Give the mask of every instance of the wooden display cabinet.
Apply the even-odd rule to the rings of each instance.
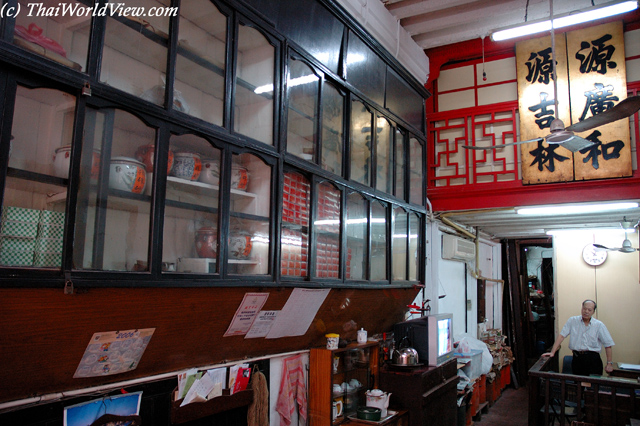
[[[378,387],[378,375],[379,343],[375,341],[362,344],[351,344],[344,348],[329,350],[325,348],[315,348],[310,350],[310,375],[309,410],[310,424],[317,426],[327,426],[336,425],[347,421],[349,416],[355,416],[358,406],[366,405],[365,391]],[[343,405],[343,411],[341,415],[333,418],[333,402],[341,401]],[[342,386],[340,391],[334,391],[334,385]],[[360,387],[352,385],[360,382]]]

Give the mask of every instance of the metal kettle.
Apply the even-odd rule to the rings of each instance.
[[[406,337],[401,340],[400,349],[395,349],[392,353],[392,362],[394,365],[407,366],[417,365],[419,363],[419,359],[418,352],[414,348],[410,347],[403,347],[403,345],[407,339]]]

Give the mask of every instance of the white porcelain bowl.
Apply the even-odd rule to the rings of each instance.
[[[54,175],[61,178],[68,178],[68,176],[70,165],[71,145],[66,145],[55,149],[53,159]],[[94,150],[93,154],[91,174],[91,179],[97,179],[99,173],[100,157],[100,150]]]
[[[115,189],[123,191],[130,192],[137,194],[143,194],[146,183],[146,172],[144,164],[133,158],[125,157],[115,157],[111,159],[109,179],[109,187]]]
[[[205,183],[212,185],[219,185],[219,173],[220,165],[219,167],[220,160],[212,159],[203,159],[202,162],[202,169],[201,173],[199,177],[199,181]]]

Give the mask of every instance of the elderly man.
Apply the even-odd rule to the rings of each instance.
[[[600,354],[601,349],[604,345],[607,362],[605,370],[608,374],[613,370],[612,349],[614,342],[607,328],[604,323],[592,317],[596,308],[596,303],[592,300],[587,299],[582,304],[581,315],[570,317],[563,327],[550,352],[541,355],[553,357],[566,337],[571,334],[569,346],[573,353],[572,372],[577,375],[602,375],[603,366]]]

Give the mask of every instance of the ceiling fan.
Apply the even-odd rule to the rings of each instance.
[[[464,149],[481,150],[495,149],[515,145],[544,141],[551,145],[559,145],[573,152],[589,147],[595,143],[574,134],[574,132],[582,132],[629,117],[640,109],[640,95],[628,97],[611,108],[597,115],[591,117],[567,127],[564,125],[563,121],[558,118],[558,104],[557,99],[554,99],[555,112],[555,118],[550,124],[550,132],[547,136],[528,140],[489,146],[477,146],[463,145]],[[553,25],[551,25],[552,75],[554,86],[554,98],[557,98],[557,94],[555,40],[555,35]],[[551,17],[553,17],[553,0],[549,0],[550,12]]]
[[[621,247],[617,248],[611,248],[604,246],[600,244],[593,244],[593,246],[600,249],[604,249],[614,251],[619,251],[625,253],[633,253],[640,250],[640,249],[633,247],[630,240],[628,238],[627,234],[627,230],[638,227],[638,223],[640,223],[640,221],[635,223],[629,221],[624,217],[621,225],[625,232],[625,238],[623,242]]]

